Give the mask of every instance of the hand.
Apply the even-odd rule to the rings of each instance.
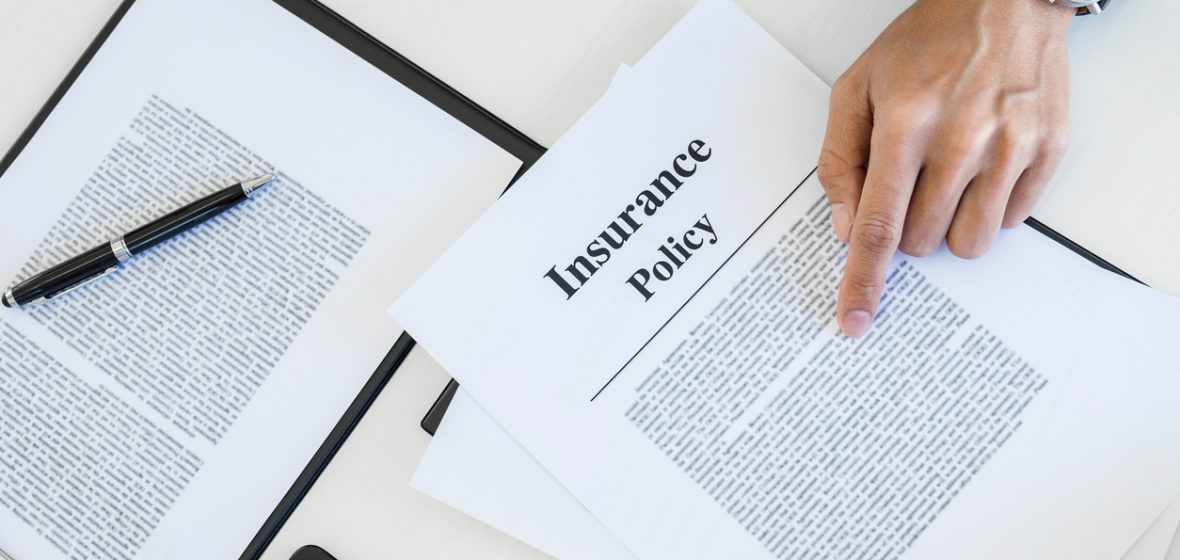
[[[877,310],[890,260],[898,248],[910,255],[925,256],[939,248],[944,238],[952,254],[973,259],[985,253],[1001,227],[1016,227],[1028,217],[1065,152],[1068,132],[1068,61],[1065,36],[1074,11],[1042,0],[919,0],[890,25],[832,88],[829,122],[817,172],[829,199],[836,236],[850,244],[837,310],[840,328],[854,338],[868,331]]]

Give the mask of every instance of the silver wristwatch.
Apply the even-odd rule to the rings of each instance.
[[[1052,3],[1076,9],[1079,15],[1094,14],[1100,13],[1105,7],[1109,0],[1048,0]]]

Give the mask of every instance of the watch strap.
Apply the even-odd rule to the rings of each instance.
[[[1107,5],[1110,0],[1049,0],[1050,2],[1077,9],[1077,15],[1099,14]]]

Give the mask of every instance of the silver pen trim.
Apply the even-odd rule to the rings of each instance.
[[[55,299],[82,288],[112,274],[118,270],[117,266],[109,268],[66,289],[56,293],[38,298],[28,303],[29,306],[41,305]]]
[[[109,245],[118,261],[121,264],[125,263],[130,260],[133,256],[126,244],[123,236],[118,237],[110,240]]]
[[[11,289],[3,295],[4,300],[9,307],[16,308],[20,307],[15,298]],[[2,551],[0,551],[0,560],[5,560],[5,558]]]

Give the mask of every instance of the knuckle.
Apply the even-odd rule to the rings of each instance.
[[[914,157],[918,157],[919,139],[922,134],[922,126],[902,120],[891,120],[881,126],[879,132],[874,130],[873,146],[877,146],[878,139],[887,146],[897,149],[893,154],[906,154],[906,158]]]
[[[997,154],[1000,159],[1011,159],[1023,154],[1031,154],[1038,139],[1036,132],[1028,128],[1009,124],[1001,127],[997,144]]]
[[[831,99],[836,100],[845,98],[852,93],[854,86],[854,80],[851,74],[851,69],[838,77],[832,85],[831,92]]]
[[[988,117],[981,117],[961,126],[962,135],[973,148],[980,149],[989,145],[1000,129],[1000,125],[996,119]]]
[[[866,211],[859,219],[855,234],[855,242],[874,255],[890,254],[896,248],[900,238],[901,228],[891,216],[875,211]]]
[[[943,147],[942,154],[943,159],[948,163],[953,163],[962,162],[969,159],[976,153],[977,145],[972,138],[957,137],[946,142]]]
[[[817,166],[817,177],[820,182],[826,189],[830,190],[835,187],[835,182],[848,173],[848,166],[845,161],[836,150],[829,146],[825,145],[821,152]]]
[[[939,104],[935,98],[922,94],[916,94],[895,103],[886,112],[889,120],[901,126],[911,127],[933,121],[938,114]]]
[[[944,136],[950,139],[946,145],[945,154],[952,159],[959,162],[970,160],[977,157],[986,150],[993,140],[997,133],[996,128],[986,123],[974,122],[970,124],[963,124],[948,129]]]
[[[859,112],[867,103],[867,95],[865,86],[859,76],[855,73],[855,69],[850,69],[834,81],[831,89],[829,99],[830,111],[852,111]]]
[[[1057,128],[1046,134],[1042,142],[1041,147],[1040,156],[1046,158],[1057,158],[1063,156],[1067,150],[1069,143],[1069,132],[1063,128]]]

